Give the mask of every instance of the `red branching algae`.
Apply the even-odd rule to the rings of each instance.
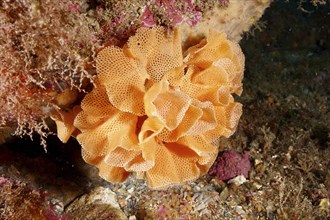
[[[51,200],[46,191],[39,190],[33,187],[27,183],[22,181],[14,180],[3,177],[0,177],[0,219],[30,219],[41,220],[45,219],[54,220],[67,220],[67,216],[61,215],[60,210],[58,210]]]
[[[233,178],[239,175],[242,175],[247,178],[248,177],[248,173],[251,168],[251,164],[249,160],[249,152],[245,151],[242,155],[233,150],[229,150],[224,153],[220,158],[219,156],[211,169],[210,168],[209,175],[215,176],[220,179],[223,180],[228,180]]]

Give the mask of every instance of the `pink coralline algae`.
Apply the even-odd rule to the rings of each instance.
[[[154,19],[153,14],[149,9],[150,8],[146,7],[141,17],[141,19],[145,27],[150,27],[156,25],[156,23]]]
[[[182,1],[174,0],[154,0],[150,6],[146,6],[141,16],[141,20],[144,26],[148,27],[153,26],[157,24],[161,24],[162,22],[158,20],[169,19],[169,21],[164,23],[170,26],[174,26],[185,22],[190,25],[195,25],[201,20],[202,16],[202,12],[198,10],[198,8],[193,4],[191,0],[180,0]],[[158,16],[158,19],[155,18]]]
[[[2,185],[3,185],[10,182],[10,180],[2,177],[0,177],[0,187],[2,187]]]
[[[75,3],[72,3],[67,6],[67,10],[70,12],[76,12],[80,14],[81,12],[81,10],[79,4]]]
[[[209,175],[215,176],[220,179],[223,180],[228,180],[240,175],[243,175],[246,179],[248,176],[248,172],[249,172],[251,168],[251,164],[249,160],[249,152],[245,151],[242,155],[232,150],[230,150],[225,152],[222,156],[218,158],[213,166],[209,171]]]

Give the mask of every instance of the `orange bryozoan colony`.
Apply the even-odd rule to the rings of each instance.
[[[238,44],[229,41],[224,34],[211,31],[207,37],[198,44],[190,48],[183,54],[181,47],[181,40],[179,30],[169,33],[159,26],[151,29],[145,28],[139,29],[123,48],[110,46],[99,52],[97,59],[97,73],[96,86],[90,93],[86,95],[81,104],[82,111],[75,117],[74,126],[82,132],[76,138],[82,146],[82,154],[85,161],[97,167],[102,178],[114,183],[124,181],[131,172],[144,173],[149,186],[153,188],[157,188],[196,179],[207,172],[217,156],[218,148],[215,143],[220,137],[229,137],[236,129],[242,110],[242,105],[235,102],[232,93],[241,94],[244,65],[244,56]]]

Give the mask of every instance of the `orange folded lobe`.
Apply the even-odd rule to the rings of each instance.
[[[238,45],[226,39],[226,35],[211,30],[208,37],[198,44],[188,49],[183,57],[181,46],[180,32],[177,28],[170,35],[161,27],[139,29],[123,48],[113,47],[108,47],[99,52],[97,59],[97,75],[96,86],[91,93],[86,95],[81,104],[82,111],[75,117],[73,125],[82,132],[76,137],[82,147],[83,157],[85,161],[97,167],[101,177],[114,183],[124,181],[131,172],[143,172],[150,187],[158,188],[193,180],[206,173],[216,158],[218,151],[218,146],[214,145],[215,141],[222,137],[229,137],[235,131],[242,112],[242,105],[234,101],[233,93],[240,95],[242,91],[242,82],[244,66],[244,56]]]

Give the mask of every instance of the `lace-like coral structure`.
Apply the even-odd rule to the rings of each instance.
[[[218,151],[218,147],[215,143],[219,138],[231,136],[236,129],[242,110],[242,105],[234,101],[233,93],[240,95],[242,91],[242,82],[244,67],[244,56],[238,44],[226,39],[226,35],[211,30],[207,37],[198,44],[190,48],[183,54],[181,47],[181,41],[179,29],[170,34],[160,27],[151,28],[140,28],[135,35],[131,37],[126,45],[122,48],[110,46],[99,52],[97,59],[97,74],[96,86],[90,93],[86,95],[81,104],[81,110],[75,118],[74,125],[81,133],[77,135],[77,139],[82,146],[82,156],[86,162],[95,166],[99,169],[99,175],[109,181],[115,183],[124,181],[132,171],[145,177],[149,186],[153,188],[158,188],[193,180],[206,173],[216,158]]]

